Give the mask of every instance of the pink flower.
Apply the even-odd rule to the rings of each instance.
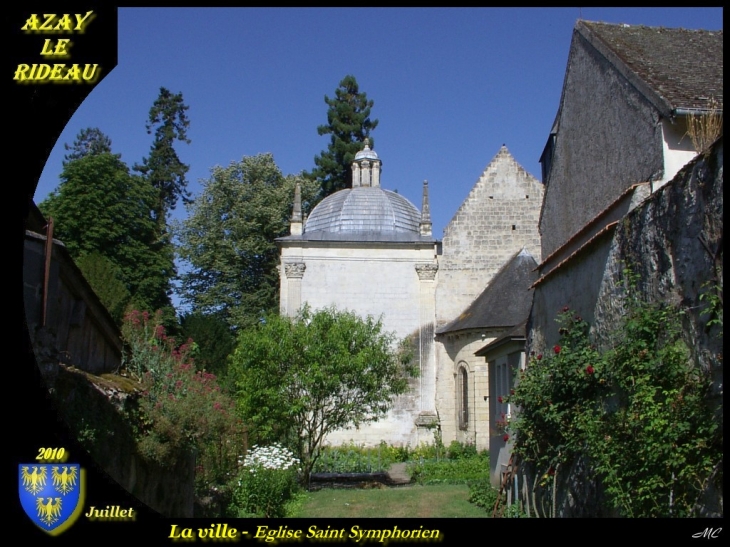
[[[507,442],[509,440],[509,436],[508,434],[504,434],[503,439],[504,442]]]
[[[562,312],[566,312],[569,311],[569,305],[568,307],[567,305],[562,308]]]
[[[553,348],[555,354],[559,354],[561,350],[561,346],[557,345],[556,344]]]
[[[500,404],[503,403],[503,399],[502,396],[498,396],[498,401]]]
[[[594,372],[594,367],[591,366],[593,365],[588,365],[585,370],[586,373],[590,375],[592,375]]]
[[[538,361],[542,359],[543,357],[543,355],[542,354],[538,354],[536,358]]]

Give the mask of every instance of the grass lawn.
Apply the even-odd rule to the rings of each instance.
[[[469,491],[467,485],[448,485],[416,485],[377,489],[325,489],[314,492],[308,492],[300,510],[295,516],[307,518],[358,518],[367,517],[382,518],[386,517],[397,518],[484,518],[488,516],[485,510],[468,502]]]

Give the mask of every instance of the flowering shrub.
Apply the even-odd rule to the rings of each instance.
[[[578,424],[573,418],[590,405],[597,395],[597,391],[603,388],[600,371],[586,375],[586,363],[598,363],[600,354],[588,342],[588,324],[579,317],[572,314],[567,307],[557,318],[562,334],[560,345],[555,345],[551,354],[540,355],[532,359],[526,370],[522,373],[514,395],[509,397],[508,401],[519,408],[510,425],[510,430],[519,432],[515,452],[524,459],[534,463],[538,470],[553,468],[581,449],[582,440],[578,430]]]
[[[237,456],[245,447],[245,428],[235,414],[235,402],[222,391],[215,375],[195,369],[191,356],[195,344],[189,339],[179,346],[173,337],[167,336],[161,321],[161,312],[151,315],[146,312],[131,311],[125,318],[122,329],[125,345],[124,364],[127,374],[141,381],[143,389],[139,402],[138,430],[138,449],[140,453],[164,466],[173,464],[177,458],[193,450],[197,453],[196,464],[196,488],[199,495],[222,489],[232,478],[237,468]]]
[[[501,418],[495,422],[495,434],[499,434],[506,433],[510,425],[510,421],[504,413],[502,413]]]
[[[229,511],[235,517],[255,517],[278,518],[286,516],[286,506],[293,498],[300,488],[297,481],[300,463],[290,450],[278,444],[264,447],[254,446],[242,461],[242,469],[239,475],[238,482],[234,490],[232,502]]]
[[[578,456],[585,456],[590,467],[600,479],[611,503],[627,517],[691,516],[693,505],[709,476],[722,460],[722,432],[707,401],[710,384],[709,375],[693,363],[689,349],[683,340],[679,311],[670,307],[646,303],[633,296],[630,289],[624,323],[611,334],[613,347],[601,352],[590,342],[588,324],[565,307],[558,317],[561,339],[550,354],[531,359],[509,401],[519,408],[509,428],[516,436],[514,452],[534,467],[542,485],[553,483],[556,475]]]

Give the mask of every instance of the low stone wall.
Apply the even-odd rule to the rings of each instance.
[[[54,398],[62,416],[79,442],[103,471],[123,488],[149,507],[166,517],[192,517],[194,500],[194,473],[195,459],[193,454],[182,454],[174,464],[164,467],[137,454],[134,431],[130,417],[136,407],[139,384],[125,377],[109,374],[98,376],[75,369],[61,366],[56,376],[54,388]]]

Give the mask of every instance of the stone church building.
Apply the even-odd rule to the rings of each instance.
[[[435,430],[440,430],[444,444],[454,440],[476,444],[478,449],[488,449],[496,411],[490,397],[488,362],[474,353],[521,325],[527,317],[531,300],[530,273],[540,261],[538,225],[543,193],[542,183],[526,172],[503,146],[494,157],[444,231],[443,242],[433,238],[426,181],[420,210],[404,197],[381,186],[381,160],[366,140],[364,149],[357,154],[352,165],[353,187],[339,191],[322,200],[305,220],[302,215],[299,191],[295,197],[290,235],[277,240],[281,250],[280,281],[280,312],[293,316],[305,302],[315,309],[333,305],[366,316],[382,317],[385,331],[394,331],[399,338],[414,336],[418,342],[419,377],[414,379],[409,393],[397,398],[386,418],[357,429],[341,430],[327,437],[328,444],[351,442],[372,446],[384,441],[390,444],[415,446],[422,442],[433,442]],[[499,278],[499,287],[490,291],[490,285]]]

